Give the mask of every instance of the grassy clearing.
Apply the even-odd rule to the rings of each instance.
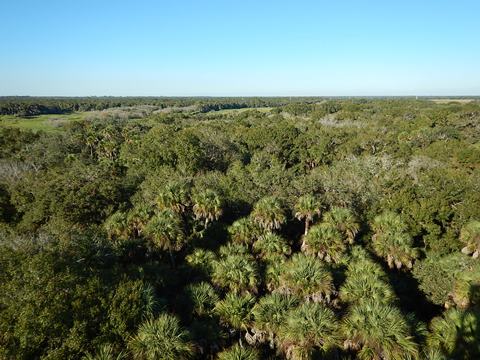
[[[268,112],[273,108],[271,107],[259,107],[255,108],[251,108],[231,109],[227,109],[219,110],[212,113],[219,114],[234,114],[243,112],[247,111],[251,111]]]
[[[475,99],[465,99],[447,98],[441,98],[439,99],[431,99],[432,102],[439,104],[458,103],[464,104],[469,103],[475,101]]]
[[[26,129],[34,131],[45,131],[49,132],[56,131],[61,131],[64,125],[69,122],[74,121],[83,120],[87,113],[73,113],[71,114],[53,114],[41,115],[33,117],[25,118],[9,115],[0,115],[0,127],[13,127],[22,129]]]

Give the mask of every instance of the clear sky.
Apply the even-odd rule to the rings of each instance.
[[[56,95],[73,96],[96,95],[226,95],[480,95],[480,0],[347,0],[315,1],[251,0],[233,1],[193,0],[150,1],[18,0],[0,0],[0,95]]]

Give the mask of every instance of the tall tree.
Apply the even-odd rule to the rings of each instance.
[[[323,218],[324,222],[328,223],[336,227],[341,233],[348,244],[353,244],[355,238],[357,234],[359,229],[359,225],[357,220],[353,214],[350,209],[341,207],[334,207],[326,213]]]
[[[204,228],[207,229],[209,222],[219,219],[223,212],[222,207],[222,202],[218,194],[212,190],[209,189],[204,191],[194,194],[192,198],[193,204],[193,212],[197,220],[203,219],[204,223]]]
[[[192,357],[194,353],[194,347],[190,340],[190,336],[188,332],[182,328],[179,321],[175,316],[168,314],[163,314],[155,319],[147,319],[139,328],[136,335],[128,342],[134,359],[149,360],[157,360],[188,359]]]
[[[279,229],[286,220],[285,212],[279,199],[273,196],[271,197],[266,197],[258,201],[255,205],[253,211],[251,215],[254,221],[266,230],[270,231],[274,230]]]
[[[413,246],[413,240],[407,231],[407,227],[398,214],[391,212],[385,212],[375,218],[373,224],[374,235],[372,237],[372,243],[374,251],[377,255],[386,259],[389,267],[393,268],[395,267],[399,269],[403,266],[412,268],[414,259],[418,257],[418,251]]]
[[[157,248],[168,251],[172,261],[172,265],[174,265],[174,259],[173,252],[178,251],[183,247],[186,241],[186,238],[183,232],[181,217],[171,210],[166,209],[155,215],[152,218],[147,224],[145,230],[146,234],[151,238],[153,243]]]
[[[313,195],[309,194],[310,195],[306,195],[299,197],[295,206],[295,217],[300,220],[305,220],[305,230],[304,235],[307,236],[309,229],[309,227],[315,216],[319,216],[321,212],[322,203]]]
[[[278,339],[279,344],[288,359],[295,360],[306,360],[312,358],[312,354],[315,348],[324,352],[328,352],[334,349],[338,341],[338,324],[333,311],[322,304],[316,303],[303,303],[298,307],[286,312],[284,324],[280,327]]]
[[[333,262],[338,263],[342,258],[345,252],[346,248],[341,235],[337,228],[329,223],[324,223],[314,226],[308,234],[304,238],[304,242],[301,250],[307,254],[317,256],[327,262]]]
[[[342,326],[342,330],[345,338],[344,345],[345,348],[357,351],[358,358],[363,360],[378,359],[414,359],[418,358],[418,348],[411,334],[409,325],[402,314],[397,308],[390,304],[384,304],[371,300],[353,305],[349,308],[348,313],[344,319]]]

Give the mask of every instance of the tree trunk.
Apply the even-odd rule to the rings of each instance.
[[[308,234],[309,228],[309,221],[307,218],[305,221],[305,230],[304,235],[306,236]]]

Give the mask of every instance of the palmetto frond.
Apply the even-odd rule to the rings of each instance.
[[[282,264],[280,274],[280,286],[279,291],[286,293],[293,294],[304,298],[307,300],[316,302],[325,300],[328,302],[334,291],[333,281],[331,273],[324,267],[321,261],[315,258],[301,254],[296,254],[289,260]]]
[[[349,244],[353,244],[355,238],[357,234],[359,229],[359,225],[356,218],[353,214],[348,208],[338,207],[333,207],[329,212],[325,213],[323,220],[328,223],[336,227],[340,232],[344,238]]]
[[[258,237],[263,231],[259,227],[256,223],[253,222],[251,218],[242,218],[235,221],[228,229],[231,238],[234,242],[242,244],[252,244]]]
[[[260,253],[261,257],[268,260],[272,260],[277,258],[281,256],[289,255],[291,253],[291,249],[286,240],[280,236],[272,233],[268,233],[259,237],[257,241],[254,243],[253,248]]]
[[[193,205],[193,212],[197,220],[203,219],[205,222],[205,227],[207,227],[209,222],[219,219],[223,212],[222,207],[222,202],[218,194],[212,190],[205,190],[205,191],[197,193],[192,197]]]
[[[265,197],[257,202],[255,206],[251,215],[253,220],[263,228],[270,231],[272,230],[279,229],[284,222],[285,224],[286,218],[281,202],[275,197]]]
[[[192,305],[193,309],[193,313],[198,316],[210,315],[219,300],[219,297],[212,285],[207,282],[198,283],[190,284],[185,288],[185,293]]]
[[[259,281],[259,276],[257,267],[255,261],[251,255],[245,254],[233,254],[221,258],[213,263],[213,269],[212,280],[216,285],[227,288],[236,293],[247,291],[256,292]]]
[[[386,259],[390,268],[396,267],[399,268],[405,266],[412,269],[414,259],[418,257],[418,250],[413,247],[413,240],[407,232],[407,228],[400,217],[400,216],[392,212],[386,212],[376,217],[373,224],[373,229],[375,233],[372,237],[372,246],[377,255]]]
[[[183,213],[189,204],[189,190],[185,183],[176,182],[167,184],[163,190],[159,194],[157,198],[157,204],[160,210],[169,209],[179,214]]]
[[[411,335],[410,336],[409,326],[402,314],[397,308],[389,304],[384,304],[373,300],[369,300],[351,306],[342,324],[342,330],[345,337],[344,347],[358,351],[357,356],[361,359],[390,359],[394,360],[409,359],[414,359],[418,358],[418,348]]]
[[[155,246],[164,250],[180,250],[186,241],[186,238],[183,231],[181,218],[171,210],[166,209],[155,215],[152,218],[147,224],[145,228],[145,232],[152,240]]]
[[[338,324],[333,311],[321,304],[317,303],[304,303],[299,306],[287,312],[285,316],[285,321],[279,329],[277,341],[288,359],[297,360],[309,359],[312,352],[315,348],[323,350],[327,350],[335,346],[338,342]]]
[[[253,348],[247,347],[243,347],[238,344],[236,344],[231,347],[219,353],[217,359],[220,360],[261,360],[257,350]]]
[[[252,309],[255,303],[255,299],[251,294],[247,293],[243,295],[239,295],[232,292],[228,292],[224,299],[217,303],[215,307],[215,312],[219,315],[222,322],[238,330],[247,330],[251,324],[252,318]]]
[[[194,348],[189,339],[189,333],[181,327],[179,321],[175,316],[168,314],[161,314],[158,318],[146,320],[139,328],[136,335],[130,340],[129,345],[134,359],[149,360],[161,359],[161,360],[184,359],[191,358],[194,352]]]
[[[323,259],[328,262],[333,262],[338,263],[341,259],[346,249],[346,246],[343,241],[341,233],[337,229],[336,227],[328,223],[322,223],[311,228],[308,234],[305,236],[302,250],[307,254],[317,256],[321,259]]]

